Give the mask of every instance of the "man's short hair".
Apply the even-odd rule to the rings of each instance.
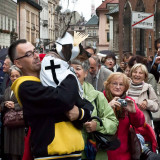
[[[123,55],[123,62],[124,60],[124,59],[128,59],[130,57],[134,55],[130,52],[125,52]]]
[[[114,52],[112,51],[108,51],[107,55],[106,53],[105,62],[106,60],[106,59],[111,58],[114,60],[114,61],[116,65],[116,56]]]
[[[96,49],[92,48],[94,47],[87,46],[83,49],[88,50],[86,49],[90,49],[94,52],[94,56],[96,53]]]
[[[159,38],[155,40],[155,49],[158,50],[157,44],[160,43],[160,38]]]
[[[135,63],[136,60],[136,63],[140,63],[145,65],[146,66],[147,66],[147,62],[144,58],[143,56],[137,55],[135,56],[134,56],[129,60],[128,64],[131,69],[134,65]]]
[[[6,55],[5,60],[8,59],[9,59],[10,63],[10,66],[14,65],[13,64],[10,59],[8,55]]]
[[[12,63],[14,63],[14,61],[16,58],[16,53],[17,55],[16,51],[16,47],[20,44],[27,43],[27,40],[25,39],[21,39],[19,40],[18,40],[11,44],[8,50],[8,55]]]
[[[89,58],[93,58],[95,61],[97,66],[101,65],[101,62],[98,56],[95,55]]]

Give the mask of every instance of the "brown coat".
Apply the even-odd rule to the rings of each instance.
[[[4,127],[4,153],[14,155],[21,155],[22,157],[23,153],[24,143],[24,137],[25,133],[24,131],[24,127],[16,128],[12,128]],[[7,101],[13,101],[15,105],[15,110],[18,111],[22,110],[22,107],[20,107],[15,96],[14,95],[13,93],[11,97],[10,98],[11,92],[11,88],[9,87],[5,90],[4,94],[3,101],[1,104],[3,114],[5,114],[5,111],[6,113],[8,109],[9,108],[5,107],[4,102]]]
[[[143,112],[145,117],[145,121],[152,126],[151,119],[150,115],[149,115],[148,111],[146,111],[149,110],[151,112],[157,112],[159,110],[160,106],[159,100],[152,86],[152,85],[145,83],[144,83],[141,93],[139,96],[137,101],[136,102],[137,104],[141,104],[143,100],[147,100],[148,103],[147,108],[147,110],[144,110],[145,111],[141,111]]]

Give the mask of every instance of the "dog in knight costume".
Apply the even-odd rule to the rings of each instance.
[[[77,41],[68,33],[66,33],[63,38],[59,38],[56,42],[56,47],[57,53],[44,57],[41,64],[40,78],[39,80],[37,65],[39,66],[39,60],[38,54],[33,50],[35,50],[34,46],[30,43],[24,40],[16,42],[15,44],[11,45],[9,54],[11,58],[21,69],[25,76],[16,80],[12,86],[12,90],[13,89],[18,101],[21,106],[23,105],[23,111],[25,120],[31,129],[31,135],[29,141],[31,152],[35,160],[50,160],[52,159],[57,160],[59,159],[64,160],[68,159],[77,160],[81,157],[81,153],[84,149],[84,143],[81,131],[82,124],[88,120],[93,109],[93,107],[91,103],[83,98],[82,95],[83,91],[79,82],[72,68],[69,67],[68,61],[76,57],[81,53],[82,47],[80,47],[80,42],[84,39],[85,35],[80,35],[76,32],[75,34]],[[74,108],[75,104],[78,108],[79,113],[78,118],[72,122],[66,113]],[[21,51],[12,56],[14,49],[15,45],[16,50]],[[32,69],[32,65],[35,66],[36,71]],[[37,74],[30,74],[35,72]],[[16,49],[17,42],[18,44]],[[31,66],[30,68],[29,63]]]
[[[89,102],[85,99],[83,97],[83,92],[82,87],[75,73],[73,68],[69,66],[69,61],[72,60],[78,56],[82,54],[83,50],[82,46],[80,44],[84,39],[88,37],[88,35],[82,34],[78,32],[74,32],[74,38],[70,33],[66,32],[63,38],[59,38],[56,42],[56,48],[55,52],[57,53],[51,53],[53,54],[44,57],[41,64],[40,79],[41,81],[44,86],[52,86],[56,88],[56,87],[60,85],[63,80],[69,75],[72,75],[74,79],[75,78],[77,82],[77,86],[73,86],[73,87],[77,87],[78,85],[77,91],[79,94],[76,101],[75,105],[79,107],[79,120],[74,121],[72,122],[76,127],[80,129],[83,127],[83,123],[89,120],[91,113],[93,109]],[[68,93],[71,94],[70,92],[68,89]],[[66,97],[67,99],[67,94]]]

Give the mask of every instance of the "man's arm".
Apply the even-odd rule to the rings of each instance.
[[[24,108],[25,113],[29,115],[29,116],[36,115],[42,116],[43,115],[53,115],[57,116],[58,115],[66,112],[72,109],[74,105],[78,95],[77,88],[77,83],[75,78],[73,78],[73,75],[69,75],[57,88],[49,87],[51,86],[47,87],[43,86],[40,82],[28,81],[23,82],[20,86],[19,89],[19,96],[21,101]]]
[[[157,71],[158,69],[158,64],[160,64],[160,56],[158,57],[156,57],[154,62],[151,68],[150,73],[152,73],[154,76],[157,82],[159,81],[159,72]]]

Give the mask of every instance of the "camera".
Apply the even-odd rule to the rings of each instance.
[[[124,99],[118,99],[117,101],[121,103],[121,107],[127,107],[127,101]]]

